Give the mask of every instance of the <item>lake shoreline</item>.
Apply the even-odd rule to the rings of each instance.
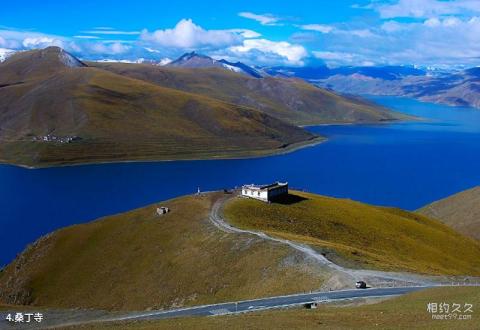
[[[308,140],[287,145],[287,146],[274,149],[261,150],[256,154],[248,154],[244,156],[234,155],[232,156],[224,155],[208,157],[203,157],[160,159],[137,159],[115,160],[85,161],[69,163],[48,163],[35,166],[10,162],[0,159],[0,165],[7,165],[32,170],[38,169],[66,167],[75,166],[82,166],[108,164],[137,163],[171,162],[180,161],[194,161],[217,160],[230,160],[251,159],[275,156],[291,153],[308,147],[312,147],[324,142],[328,142],[328,137],[318,135]],[[426,122],[430,119],[412,116],[407,119],[394,119],[375,122],[370,121],[362,122],[346,122],[324,123],[309,125],[299,125],[298,127],[308,129],[308,128],[332,126],[367,126],[386,125],[416,122]]]
[[[376,98],[376,102],[410,115],[432,119],[427,121],[401,121],[348,125],[331,124],[308,128],[311,133],[329,138],[275,150],[273,154],[253,157],[217,158],[212,161],[151,161],[141,160],[105,162],[96,166],[92,163],[51,167],[36,171],[28,171],[17,165],[0,165],[0,205],[2,212],[0,223],[6,230],[0,233],[1,246],[0,265],[10,260],[27,244],[36,238],[55,229],[140,207],[161,200],[166,200],[201,190],[206,191],[238,186],[247,183],[267,183],[277,181],[288,181],[292,187],[323,195],[354,200],[380,206],[397,207],[407,210],[414,210],[444,197],[480,184],[480,176],[477,165],[480,160],[480,112],[472,109],[454,109],[409,99],[389,98]]]
[[[195,161],[218,160],[232,160],[251,159],[274,156],[282,155],[294,152],[306,148],[315,146],[328,140],[325,136],[316,136],[311,139],[304,141],[290,144],[280,148],[263,150],[256,155],[254,154],[242,156],[217,156],[209,157],[189,158],[167,159],[142,159],[120,160],[83,162],[58,164],[53,163],[51,164],[44,164],[36,166],[32,166],[24,164],[19,164],[7,162],[0,158],[0,165],[11,166],[31,170],[53,168],[69,167],[108,164],[137,163],[173,162],[178,161]]]

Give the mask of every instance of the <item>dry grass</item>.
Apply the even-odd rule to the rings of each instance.
[[[254,108],[275,117],[297,125],[311,125],[324,123],[349,122],[377,122],[386,120],[405,119],[409,117],[361,100],[338,95],[334,93],[314,86],[298,79],[287,79],[270,77],[258,79],[217,68],[182,68],[162,67],[145,64],[101,63],[88,63],[90,65],[114,72],[121,75],[135,78],[162,86],[208,96],[228,102]]]
[[[155,205],[59,230],[35,243],[13,262],[0,275],[0,302],[63,308],[90,308],[114,310],[137,310],[167,308],[261,297],[299,292],[319,288],[322,284],[325,276],[315,266],[311,266],[300,256],[286,247],[243,236],[223,234],[206,219],[216,194],[201,196],[187,196],[162,203],[173,211],[159,218],[155,212]]]
[[[0,66],[0,77],[10,77],[12,85],[0,88],[0,161],[34,166],[106,161],[136,160],[149,159],[155,160],[255,156],[282,151],[296,145],[310,142],[316,137],[311,133],[251,108],[226,102],[206,96],[159,86],[151,83],[96,68],[87,67],[69,68],[58,62],[58,55],[53,51],[40,58],[36,58],[37,52],[26,52],[21,54],[20,59],[14,56]],[[48,134],[59,136],[76,136],[82,139],[69,144],[32,142],[32,137],[44,136]],[[16,84],[16,79],[22,79],[20,84]],[[17,72],[24,73],[17,78]]]
[[[439,220],[463,234],[471,237],[480,240],[480,188],[478,186],[459,193],[428,205],[418,210],[419,213]]]
[[[231,201],[225,208],[226,218],[238,227],[263,231],[275,236],[307,243],[324,252],[328,257],[346,265],[376,269],[409,271],[427,274],[480,275],[480,244],[474,240],[461,235],[440,222],[417,214],[391,208],[376,207],[348,200],[331,198],[307,193],[296,192],[292,193],[304,199],[291,205],[278,203],[266,204],[255,200],[238,198]]]
[[[75,327],[79,329],[111,329],[115,328],[143,330],[156,329],[292,329],[370,329],[374,328],[383,329],[462,329],[469,330],[478,329],[479,320],[478,307],[480,303],[480,288],[468,287],[457,287],[455,288],[437,288],[413,293],[393,299],[370,305],[347,307],[322,306],[315,310],[294,309],[269,311],[232,316],[202,317],[183,318],[158,321],[148,321],[104,324],[100,325]],[[451,304],[458,303],[462,304],[462,309],[465,303],[473,304],[472,320],[432,320],[431,315],[427,311],[427,304],[432,302],[439,303],[443,302]]]

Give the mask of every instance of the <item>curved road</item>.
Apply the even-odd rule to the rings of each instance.
[[[307,245],[284,239],[272,237],[262,232],[249,230],[244,230],[233,226],[226,222],[222,215],[222,209],[225,202],[232,197],[218,199],[213,206],[210,215],[210,221],[219,229],[227,233],[232,233],[254,235],[263,239],[282,244],[287,245],[315,260],[320,264],[329,268],[335,272],[340,272],[350,278],[352,284],[360,279],[369,281],[375,279],[378,283],[378,280],[389,281],[400,281],[406,286],[429,286],[438,284],[430,279],[419,275],[413,274],[393,272],[389,272],[359,269],[351,269],[343,267],[334,263]]]
[[[209,219],[217,228],[227,233],[254,235],[263,239],[287,245],[296,250],[305,254],[335,272],[340,272],[350,277],[353,284],[356,279],[364,279],[373,278],[394,281],[401,281],[406,285],[402,287],[395,287],[342,290],[306,293],[224,303],[168,310],[162,310],[147,312],[134,312],[114,315],[105,315],[101,317],[87,317],[67,322],[60,319],[48,321],[47,314],[44,323],[35,327],[16,324],[15,329],[25,329],[40,328],[45,329],[89,324],[103,322],[115,322],[135,320],[150,320],[190,316],[206,316],[232,314],[292,306],[297,306],[315,302],[329,302],[341,300],[375,297],[386,297],[399,295],[438,285],[440,285],[417,275],[400,273],[350,269],[338,265],[327,259],[309,246],[288,240],[272,237],[262,232],[239,229],[228,224],[221,215],[222,208],[226,200],[232,197],[222,198],[215,202],[212,208]],[[5,317],[8,312],[0,312],[0,329],[5,323]]]

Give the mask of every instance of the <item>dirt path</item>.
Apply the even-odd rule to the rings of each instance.
[[[254,235],[263,239],[286,245],[306,255],[320,264],[330,269],[334,275],[339,275],[343,278],[348,278],[350,287],[356,280],[363,280],[372,285],[379,286],[386,285],[384,286],[394,285],[401,286],[424,285],[434,285],[439,282],[429,277],[414,274],[394,272],[389,272],[360,269],[349,269],[334,263],[321,254],[317,252],[308,245],[299,243],[284,239],[272,237],[262,232],[242,229],[235,227],[226,222],[222,214],[222,209],[226,201],[233,197],[225,197],[216,201],[213,206],[209,217],[212,224],[221,230],[227,233],[236,234]]]

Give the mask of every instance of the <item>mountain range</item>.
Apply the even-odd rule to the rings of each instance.
[[[324,66],[313,68],[300,68],[278,67],[271,68],[264,70],[272,76],[291,77],[298,77],[306,80],[318,86],[342,93],[361,95],[386,95],[416,98],[422,101],[445,104],[455,106],[467,106],[480,108],[480,68],[472,68],[453,72],[421,69],[410,66],[358,67],[351,67],[329,68]]]
[[[100,63],[92,62],[87,64],[93,67],[168,88],[180,90],[185,92],[199,94],[218,99],[228,103],[237,104],[258,110],[274,117],[295,125],[311,125],[329,123],[375,122],[401,119],[406,117],[364,100],[355,97],[345,96],[340,96],[330,91],[316,87],[299,79],[287,79],[268,76],[260,79],[216,67],[204,66],[192,68],[190,60],[186,67],[170,66],[165,67],[142,64],[137,65],[121,63]],[[198,65],[197,58],[194,62]]]
[[[99,60],[98,63],[139,63],[169,67],[186,68],[217,68],[238,73],[255,78],[275,77],[290,78],[301,78],[317,86],[335,91],[345,95],[377,95],[409,97],[429,102],[445,104],[453,106],[466,106],[480,108],[480,67],[460,70],[452,70],[427,67],[419,67],[411,65],[393,66],[348,66],[331,68],[325,65],[298,67],[276,66],[271,67],[251,66],[241,62],[233,62],[223,59],[216,59],[193,51],[184,54],[174,61],[147,59],[141,58],[134,60]],[[15,53],[15,50],[0,48],[0,64]]]
[[[467,106],[480,108],[480,68],[472,68],[459,71],[451,71],[428,68],[420,68],[413,66],[391,66],[343,67],[331,68],[326,66],[308,67],[252,67],[240,62],[232,63],[225,60],[216,60],[204,55],[200,55],[194,52],[185,54],[177,60],[168,65],[172,66],[194,68],[218,67],[244,74],[255,78],[268,77],[300,78],[318,86],[336,91],[343,94],[358,95],[385,95],[410,97],[429,102],[445,104],[455,106]]]
[[[0,65],[0,161],[31,166],[40,166],[104,161],[180,159],[257,156],[286,150],[321,139],[298,126],[334,122],[374,122],[400,119],[404,116],[359,99],[340,96],[299,80],[269,77],[257,78],[222,67],[184,67],[186,63],[205,62],[205,58],[195,55],[184,61],[180,58],[167,67],[149,64],[136,64],[83,62],[57,46],[43,49],[15,53]]]

